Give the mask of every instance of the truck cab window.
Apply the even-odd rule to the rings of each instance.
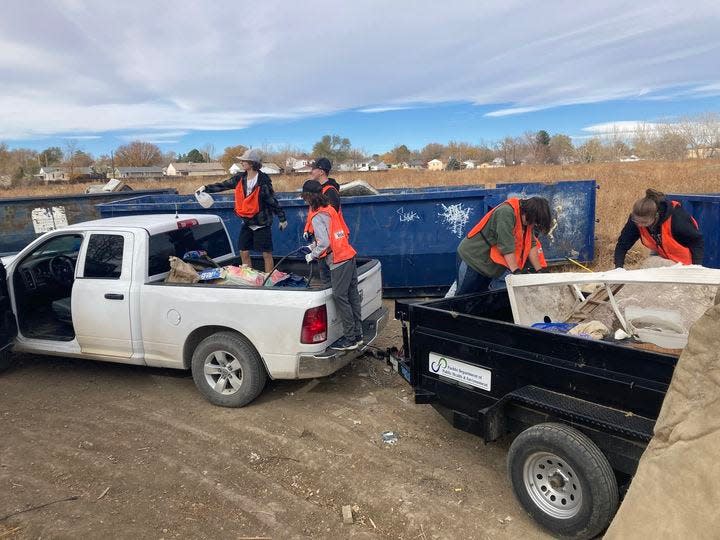
[[[169,260],[170,255],[181,258],[189,251],[196,250],[205,250],[210,258],[215,258],[233,253],[225,230],[221,223],[207,223],[188,228],[152,235],[149,242],[148,276],[153,276],[170,271]]]
[[[108,234],[93,234],[89,239],[83,272],[84,278],[109,279],[119,279],[121,275],[124,249],[124,239],[122,235]]]

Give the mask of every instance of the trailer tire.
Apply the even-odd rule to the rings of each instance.
[[[225,407],[242,407],[254,400],[262,391],[267,379],[267,374],[261,358],[253,346],[241,335],[230,332],[219,332],[209,336],[199,343],[194,352],[191,363],[191,370],[195,384],[201,393],[213,404]]]
[[[1,351],[0,352],[0,373],[8,370],[12,365],[14,361],[10,348],[8,347]]]
[[[618,508],[618,489],[616,479],[609,462],[596,445],[586,435],[571,427],[557,423],[542,423],[526,429],[513,442],[509,450],[507,461],[509,478],[516,497],[531,517],[554,534],[565,538],[586,539],[595,537],[608,526]]]

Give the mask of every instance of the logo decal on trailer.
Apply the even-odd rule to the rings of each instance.
[[[431,352],[429,355],[428,365],[429,371],[436,374],[441,377],[457,381],[483,390],[490,391],[492,372],[488,369]]]

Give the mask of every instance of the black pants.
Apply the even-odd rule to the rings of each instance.
[[[330,279],[337,312],[342,322],[344,336],[349,339],[353,339],[362,335],[361,302],[358,287],[357,267],[355,257],[345,263],[335,268],[330,270]]]

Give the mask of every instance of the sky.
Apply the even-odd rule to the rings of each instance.
[[[417,149],[431,142],[488,142],[541,129],[582,139],[637,122],[670,122],[703,112],[720,112],[720,5],[717,0],[620,2],[445,0],[352,1],[219,0],[209,3],[186,0],[159,1],[7,0],[0,23],[0,140],[11,146],[39,149],[72,141],[81,149],[100,155],[132,140],[152,141],[166,151],[184,152],[210,143],[219,154],[227,146],[292,146],[308,149],[325,134],[338,133],[369,154],[383,152],[400,143]]]

